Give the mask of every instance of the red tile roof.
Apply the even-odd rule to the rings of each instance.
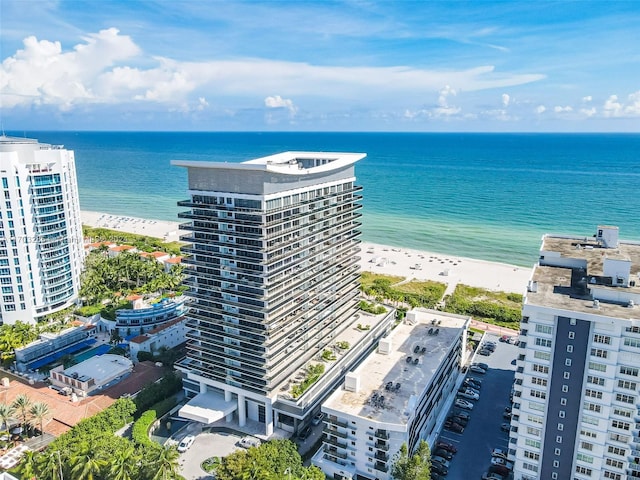
[[[178,256],[170,258],[166,260],[165,259],[165,263],[177,264],[181,263],[182,259],[182,257],[181,256]]]
[[[176,324],[185,320],[185,316],[181,316],[168,322],[149,331],[148,334],[151,335],[155,334],[164,330]]]
[[[139,344],[143,343],[149,339],[149,338],[151,338],[146,335],[139,335],[129,340],[130,343],[134,343]]]
[[[118,246],[110,247],[109,250],[118,252],[120,251],[124,251],[134,249],[135,247],[128,245],[122,245]]]

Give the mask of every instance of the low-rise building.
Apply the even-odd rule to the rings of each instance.
[[[38,340],[32,342],[25,346],[15,350],[16,360],[16,367],[18,371],[34,370],[42,366],[52,362],[66,354],[73,353],[86,348],[96,342],[95,337],[97,332],[95,325],[83,325],[65,329],[58,333],[44,332],[40,334]]]
[[[116,319],[113,327],[117,330],[118,334],[123,338],[131,337],[132,334],[142,335],[182,316],[187,310],[184,297],[169,298],[165,298],[155,303],[146,303],[140,298],[131,298],[133,309],[121,309],[116,311]]]
[[[313,457],[312,463],[322,469],[328,477],[337,479],[380,480],[390,479],[391,464],[402,444],[406,443],[411,453],[422,439],[432,444],[437,436],[441,421],[454,396],[462,365],[466,358],[467,331],[471,318],[424,309],[415,309],[407,314],[405,321],[379,342],[377,350],[372,353],[354,370],[346,374],[343,387],[334,392],[322,405],[325,423],[323,445]]]
[[[142,351],[154,354],[164,347],[170,349],[186,342],[187,322],[187,317],[181,316],[149,331],[146,333],[133,338],[129,342],[130,354],[132,361],[137,362],[138,358],[138,353]]]
[[[119,355],[105,354],[92,357],[85,361],[66,369],[61,365],[55,368],[50,371],[50,380],[51,384],[61,388],[70,388],[78,395],[85,396],[110,384],[114,383],[132,371],[133,367],[131,360]]]

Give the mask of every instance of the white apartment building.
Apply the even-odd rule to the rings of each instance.
[[[82,230],[75,168],[74,153],[62,147],[39,143],[32,139],[9,137],[2,135],[0,139],[0,175],[3,197],[0,201],[0,316],[3,323],[12,324],[18,321],[33,323],[40,317],[66,308],[76,300],[80,286],[79,282],[83,259]]]
[[[620,480],[640,477],[640,399],[638,395],[640,363],[640,289],[640,242],[619,241],[617,226],[599,226],[595,235],[587,237],[547,235],[543,237],[538,264],[534,268],[524,301],[521,340],[516,375],[510,455],[514,461],[515,479],[566,480],[607,479]]]
[[[178,204],[191,209],[179,215],[189,221],[179,227],[189,233],[180,238],[190,244],[183,249],[189,298],[187,358],[175,366],[184,373],[185,392],[193,399],[179,411],[180,416],[208,424],[223,419],[244,428],[247,421],[260,422],[267,437],[277,429],[292,433],[303,428],[322,400],[341,383],[345,372],[361,359],[390,328],[394,312],[372,319],[370,330],[357,333],[359,285],[360,187],[355,185],[355,165],[365,154],[314,152],[287,152],[240,163],[174,161],[173,165],[188,168],[189,199]],[[330,363],[322,363],[321,354],[326,349],[335,347],[338,340],[349,346]],[[325,365],[325,372],[301,393],[299,387],[317,365]]]
[[[454,397],[465,354],[470,318],[426,309],[414,309],[408,313],[405,321],[397,326],[387,337],[380,340],[377,350],[369,355],[356,369],[346,375],[343,387],[335,391],[322,405],[325,419],[323,446],[312,458],[312,463],[322,469],[328,478],[340,480],[386,480],[391,478],[391,467],[395,457],[404,442],[412,453],[422,439],[434,444],[447,411]]]

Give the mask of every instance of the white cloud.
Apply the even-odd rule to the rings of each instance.
[[[50,104],[68,108],[87,103],[117,104],[135,101],[174,105],[192,104],[199,98],[216,96],[229,103],[241,97],[269,96],[274,90],[287,91],[289,95],[301,96],[306,95],[338,102],[372,100],[394,104],[403,96],[413,98],[437,92],[442,85],[455,85],[457,90],[474,91],[507,87],[539,81],[545,77],[540,74],[516,74],[496,72],[494,66],[479,66],[463,70],[430,70],[401,66],[379,67],[358,66],[354,67],[314,65],[303,63],[250,58],[222,61],[214,59],[198,62],[185,62],[173,59],[146,56],[130,37],[110,28],[87,36],[70,51],[64,51],[61,43],[29,37],[24,40],[24,48],[4,60],[0,69],[0,89],[4,107]],[[446,105],[446,96],[454,93],[453,88],[445,97],[445,105],[439,105],[439,114],[449,115],[460,110]],[[293,112],[296,108],[292,103],[281,107]]]
[[[619,99],[617,95],[611,95],[605,102],[603,108],[603,115],[606,117],[635,117],[640,116],[640,90],[627,96],[627,103],[623,104]]]
[[[447,117],[457,115],[462,109],[458,107],[450,106],[448,99],[451,96],[455,97],[457,95],[456,90],[452,88],[448,85],[440,90],[437,102],[437,107],[432,110],[432,114],[437,117]]]
[[[582,102],[587,103],[591,102],[592,100],[592,96],[588,95],[590,96],[586,96],[582,98]]]
[[[536,107],[535,111],[537,114],[541,114],[545,112],[546,111],[546,107],[544,105],[540,105]]]
[[[623,108],[621,103],[618,100],[618,95],[611,95],[605,102],[603,109],[603,113],[605,117],[617,117],[622,115]]]
[[[95,81],[105,70],[120,62],[136,56],[140,51],[129,37],[120,35],[117,29],[111,28],[84,37],[85,43],[76,45],[72,51],[63,52],[60,42],[38,41],[33,35],[23,40],[24,48],[17,51],[15,55],[5,59],[0,70],[0,91],[3,96],[3,107],[10,107],[21,104],[56,104],[68,109],[75,103],[101,102],[100,94],[93,90]]]
[[[269,96],[265,98],[264,103],[267,108],[279,108],[288,110],[292,114],[290,115],[294,115],[297,111],[297,107],[293,103],[292,99],[283,99],[279,94],[274,96]]]
[[[570,106],[555,106],[554,108],[554,112],[557,113],[566,113],[574,111],[572,110],[574,109]]]
[[[502,102],[503,106],[507,107],[509,105],[510,101],[510,97],[508,94],[504,93],[502,95]]]
[[[592,108],[584,108],[580,109],[580,113],[584,116],[590,118],[595,116],[597,112],[596,108],[594,107],[590,107]]]

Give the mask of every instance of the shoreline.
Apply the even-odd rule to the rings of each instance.
[[[368,242],[361,242],[360,262],[361,270],[375,273],[400,276],[404,277],[408,280],[431,280],[447,284],[446,294],[452,293],[458,283],[490,290],[523,294],[533,269],[498,262],[494,262],[447,254],[441,254],[423,250],[409,249]],[[95,228],[103,228],[159,238],[167,242],[179,241],[180,232],[178,228],[180,222],[174,222],[111,214],[81,210],[82,223]]]

